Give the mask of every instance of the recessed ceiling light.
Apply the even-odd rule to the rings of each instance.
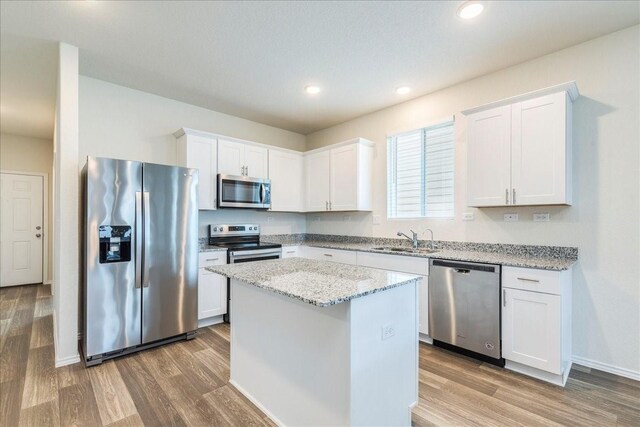
[[[396,88],[396,93],[401,95],[406,94],[410,92],[411,88],[407,86],[403,86]]]
[[[458,8],[457,13],[458,16],[463,19],[471,19],[476,17],[481,14],[484,8],[483,3],[476,1],[466,1]]]
[[[321,90],[322,89],[318,86],[314,85],[309,85],[305,87],[305,91],[309,94],[313,94],[312,95],[318,94]]]

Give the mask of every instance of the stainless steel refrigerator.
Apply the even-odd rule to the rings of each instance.
[[[87,366],[98,364],[107,359],[169,342],[193,337],[197,326],[198,226],[197,194],[198,170],[131,161],[89,157],[82,173],[83,215],[83,267],[82,306],[83,327],[82,351]]]

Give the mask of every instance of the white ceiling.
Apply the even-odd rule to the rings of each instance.
[[[51,82],[51,67],[39,67],[40,73],[19,63],[29,60],[19,49],[25,37],[53,41],[63,41],[79,47],[81,74],[305,134],[413,98],[492,71],[510,66],[636,24],[640,21],[640,3],[635,1],[505,1],[485,2],[485,13],[473,21],[461,21],[455,14],[459,1],[407,2],[111,2],[2,2],[0,6],[2,41],[2,122],[13,122],[9,112],[24,107],[21,96],[31,99],[33,107],[51,101],[51,89],[42,89],[42,99],[32,98],[34,79]],[[312,83],[322,86],[323,93],[312,97],[304,93],[303,86]],[[399,96],[393,90],[403,84],[414,88],[409,95]]]

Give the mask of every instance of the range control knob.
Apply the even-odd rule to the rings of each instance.
[[[223,227],[219,227],[221,228],[219,229],[221,232],[225,230],[224,229]]]
[[[218,228],[216,227],[214,227],[213,231],[216,232],[218,231]]]
[[[253,227],[249,227],[250,232],[252,229],[253,231]]]

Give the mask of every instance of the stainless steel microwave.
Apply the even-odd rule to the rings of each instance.
[[[221,208],[239,208],[262,209],[269,209],[271,206],[271,183],[269,179],[255,178],[245,176],[241,176],[218,174],[217,193],[217,206]]]

